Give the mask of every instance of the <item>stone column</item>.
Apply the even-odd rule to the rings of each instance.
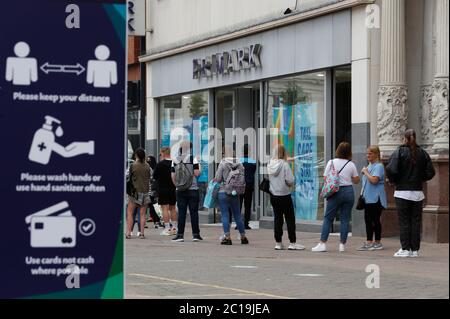
[[[408,113],[407,100],[406,68],[405,47],[405,0],[383,0],[382,5],[381,46],[380,73],[380,85],[378,93],[377,122],[379,145],[381,150],[385,155],[389,155],[397,146],[401,144],[404,132],[407,127],[407,115]]]
[[[436,49],[435,72],[433,84],[432,113],[432,129],[434,137],[433,144],[433,150],[438,153],[444,152],[448,154],[449,148],[449,115],[448,102],[449,66],[448,62],[449,56],[449,42],[448,38],[449,34],[449,0],[436,0]]]
[[[435,8],[434,5],[435,1],[425,1],[423,15],[424,15],[423,24],[422,56],[421,94],[420,109],[419,117],[420,121],[421,137],[420,145],[428,151],[430,151],[433,144],[432,121],[432,102],[433,90],[432,85],[434,74],[434,47],[433,43],[435,34],[433,30],[433,17]]]

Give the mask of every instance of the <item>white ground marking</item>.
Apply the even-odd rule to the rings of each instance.
[[[173,279],[155,276],[142,274],[129,274],[129,276],[133,276],[154,279],[172,282],[189,285],[201,287],[207,287],[226,290],[232,291],[241,294],[253,295],[269,297],[269,298],[290,299],[295,299],[291,297],[289,297],[270,294],[252,291],[233,288],[225,287],[217,285],[204,284],[192,282]]]

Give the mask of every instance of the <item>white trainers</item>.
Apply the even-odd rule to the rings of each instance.
[[[326,244],[321,242],[311,249],[312,252],[326,252]]]
[[[160,232],[160,235],[163,236],[175,235],[177,234],[173,234],[170,229],[166,228],[164,230]]]
[[[282,243],[279,243],[277,242],[274,249],[277,250],[283,250],[283,247]]]
[[[290,243],[288,247],[288,250],[304,250],[305,248],[305,246],[295,243]]]
[[[345,244],[340,243],[339,246],[339,252],[345,252]]]
[[[415,258],[419,257],[419,255],[418,251],[411,251],[410,254],[409,258],[410,257]]]
[[[410,257],[410,251],[406,250],[403,250],[402,248],[398,250],[393,256],[394,257]]]

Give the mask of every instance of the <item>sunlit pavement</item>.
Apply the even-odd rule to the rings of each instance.
[[[302,298],[365,298],[449,298],[449,244],[436,244],[422,243],[420,258],[394,258],[393,254],[400,248],[398,238],[383,239],[384,250],[376,251],[357,251],[365,239],[360,237],[349,237],[345,253],[338,252],[339,234],[332,234],[327,244],[328,252],[311,252],[311,248],[318,242],[319,234],[297,232],[297,242],[307,247],[304,251],[274,250],[273,229],[258,229],[250,230],[246,233],[251,244],[243,246],[237,238],[238,232],[232,228],[233,245],[229,246],[220,245],[219,240],[222,230],[221,226],[201,225],[201,234],[204,240],[200,242],[192,242],[191,227],[187,223],[184,242],[171,242],[172,236],[160,236],[160,229],[146,228],[146,239],[133,238],[125,241],[125,298],[187,299],[192,298],[211,299]],[[288,242],[286,230],[282,239],[287,248]],[[375,278],[379,268],[379,281]],[[367,288],[375,286],[379,283],[379,288]]]

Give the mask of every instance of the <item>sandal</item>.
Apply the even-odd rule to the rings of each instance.
[[[139,239],[145,239],[145,237],[142,233],[139,237]]]
[[[130,234],[126,234],[125,237],[127,239],[131,239],[131,235]]]

